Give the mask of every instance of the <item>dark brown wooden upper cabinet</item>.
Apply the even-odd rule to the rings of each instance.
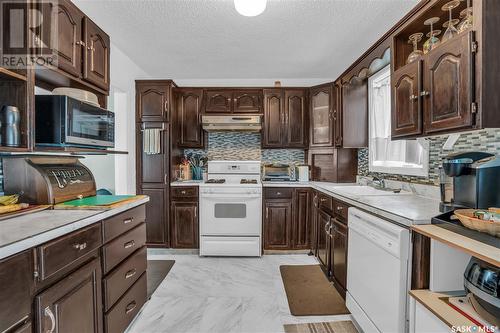
[[[232,109],[232,90],[205,90],[204,97],[204,101],[205,105],[204,108],[204,112],[209,113],[231,113]]]
[[[391,129],[393,138],[410,136],[414,135],[418,135],[422,133],[421,96],[420,98],[421,85],[422,61],[417,61],[393,73],[392,78],[392,112]]]
[[[342,113],[342,109],[341,96],[342,98],[341,89],[341,85],[338,83],[334,83],[332,90],[332,99],[331,97],[332,105],[333,124],[334,146],[340,148],[341,148],[343,144],[343,126]]]
[[[258,113],[262,113],[262,90],[235,90],[233,93],[233,113],[251,113],[253,114]]]
[[[169,115],[171,91],[171,83],[167,81],[166,82],[152,81],[149,82],[145,81],[137,81],[136,86],[137,121],[169,121]]]
[[[330,147],[334,145],[334,125],[332,105],[332,86],[330,83],[329,85],[311,88],[310,97],[310,147]]]
[[[280,89],[270,89],[264,91],[264,122],[262,132],[262,148],[279,148],[283,146],[284,130],[284,100],[283,91]]]
[[[430,52],[425,60],[424,85],[424,89],[422,93],[424,100],[424,106],[425,132],[429,134],[445,130],[450,130],[471,127],[473,124],[473,111],[472,106],[473,88],[471,85],[472,79],[471,75],[474,75],[472,51],[470,47],[472,42],[472,33],[463,35],[461,38],[456,38],[447,42]]]
[[[87,81],[105,90],[109,90],[109,85],[110,44],[109,36],[87,17],[84,17],[83,22],[84,35],[86,46],[86,50],[84,53],[84,59],[83,78]]]
[[[203,91],[202,89],[177,89],[177,114],[178,138],[177,136],[178,141],[177,146],[184,148],[201,148],[204,146],[203,133],[201,122],[202,101]]]
[[[55,35],[57,37],[57,41],[56,45],[53,45],[57,53],[57,64],[58,68],[76,77],[82,77],[82,52],[84,44],[82,37],[82,25],[84,14],[69,1],[65,0],[62,0],[54,3],[56,7],[52,9],[55,10],[57,31]],[[53,18],[44,15],[44,21],[47,17],[48,22]]]
[[[308,130],[308,111],[306,99],[306,91],[302,89],[286,89],[284,93],[285,99],[284,111],[285,121],[285,130],[286,136],[282,146],[285,148],[307,148],[309,131]]]
[[[342,139],[344,148],[363,148],[368,146],[368,79],[354,77],[348,82],[344,82],[342,86],[342,118],[343,128]]]

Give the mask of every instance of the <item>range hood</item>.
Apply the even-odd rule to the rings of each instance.
[[[257,132],[261,130],[261,116],[257,115],[213,115],[215,116],[207,115],[202,115],[202,126],[204,130],[209,131],[250,131]]]

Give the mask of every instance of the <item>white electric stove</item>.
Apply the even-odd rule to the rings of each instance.
[[[262,185],[260,179],[260,161],[208,161],[208,180],[200,185],[200,256],[247,256],[252,257],[261,256],[262,222]]]

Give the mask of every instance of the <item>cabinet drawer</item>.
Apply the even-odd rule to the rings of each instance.
[[[105,311],[112,307],[113,305],[123,294],[147,269],[147,262],[146,247],[144,246],[136,252],[104,278],[103,280],[105,307]]]
[[[39,279],[42,281],[49,278],[85,255],[99,248],[102,244],[102,239],[101,224],[97,223],[89,227],[84,228],[68,235],[63,236],[57,239],[42,245],[37,249],[40,274]]]
[[[198,196],[198,188],[196,187],[172,187],[171,191],[172,195],[172,199],[193,198],[197,198]]]
[[[145,222],[146,214],[146,210],[145,205],[141,205],[141,206],[131,209],[112,217],[107,219],[102,222],[103,226],[104,242],[107,242],[112,239],[133,228],[143,222]]]
[[[119,263],[145,244],[146,238],[146,226],[144,222],[142,224],[110,242],[103,247],[103,264],[104,272],[107,273]]]
[[[343,203],[338,201],[334,201],[333,204],[334,214],[341,218],[339,220],[345,223],[347,222],[348,212],[348,210],[349,206]]]
[[[318,199],[318,203],[320,208],[329,212],[333,212],[333,200],[330,196],[320,193],[319,192]]]
[[[118,302],[105,316],[105,325],[107,333],[123,333],[127,327],[139,311],[146,301],[147,297],[147,284],[146,273],[144,273],[138,280]]]
[[[292,198],[293,188],[265,188],[264,193],[264,197],[267,199],[290,199]]]

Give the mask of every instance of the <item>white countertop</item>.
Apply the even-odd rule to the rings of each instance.
[[[47,210],[0,221],[0,259],[7,257],[25,250],[39,245],[66,234],[127,210],[143,204],[149,201],[149,198],[142,198],[135,201],[131,202],[117,208],[103,211],[89,210]]]
[[[335,198],[389,220],[408,226],[415,224],[429,224],[432,217],[440,214],[439,209],[439,200],[417,195],[410,192],[402,192],[398,194],[394,194],[389,192],[378,194],[360,193],[350,194],[339,191],[339,187],[354,186],[359,186],[359,184],[353,183],[341,183],[319,182],[312,181],[308,182],[266,181],[262,181],[262,187],[310,187]],[[203,181],[186,181],[184,182],[173,182],[170,186],[197,186]]]

